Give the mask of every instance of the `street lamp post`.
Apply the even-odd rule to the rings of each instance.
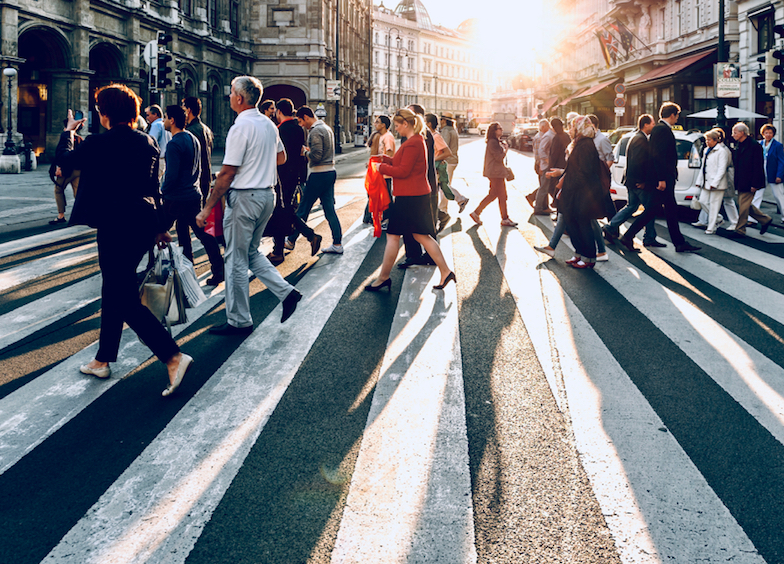
[[[724,41],[724,37],[725,17],[724,13],[725,9],[725,5],[724,0],[719,0],[718,44],[718,63],[726,62],[726,55]],[[726,127],[725,103],[723,98],[718,98],[717,113],[717,123],[720,128],[725,129]]]
[[[340,133],[340,119],[339,115],[340,111],[340,100],[339,98],[342,94],[342,88],[340,88],[339,50],[340,7],[340,0],[336,0],[336,16],[335,39],[335,76],[338,81],[338,98],[335,102],[335,119],[334,124],[335,146],[334,150],[335,154],[342,154],[342,149]]]
[[[3,73],[8,79],[8,109],[7,132],[7,139],[5,143],[5,147],[2,154],[5,155],[17,155],[16,149],[12,137],[12,81],[18,72],[11,66],[4,68]]]

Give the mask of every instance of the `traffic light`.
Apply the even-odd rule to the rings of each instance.
[[[183,86],[182,81],[182,71],[178,68],[181,64],[182,60],[178,58],[175,58],[174,61],[175,66],[174,71],[174,84],[171,90],[177,90],[177,91],[181,90]]]
[[[784,92],[784,50],[778,48],[772,51],[769,51],[773,65],[770,73],[772,81],[771,84],[771,92],[775,95]],[[775,34],[780,36],[784,36],[784,25],[776,25],[773,29]]]
[[[166,75],[172,74],[173,70],[172,66],[173,58],[171,52],[167,47],[172,40],[172,36],[160,31],[159,30],[157,40],[158,45],[157,62],[157,80],[156,85],[158,89],[164,89],[169,90],[173,89],[173,80]]]

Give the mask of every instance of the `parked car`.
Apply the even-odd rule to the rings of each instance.
[[[700,190],[696,185],[696,181],[701,165],[701,160],[705,145],[705,139],[703,134],[697,130],[687,131],[679,130],[674,128],[673,132],[676,140],[676,149],[679,155],[678,166],[678,179],[675,186],[675,200],[681,206],[690,207],[691,199],[699,197]],[[626,150],[629,142],[634,134],[634,130],[623,135],[615,146],[614,151],[615,161],[611,168],[611,195],[617,206],[625,204],[628,199],[628,193],[626,188],[623,184],[626,166]]]
[[[622,126],[618,128],[607,134],[607,136],[611,143],[614,148],[619,140],[627,133],[634,131],[636,128],[633,126]]]
[[[530,125],[516,128],[514,133],[510,136],[509,141],[510,147],[523,151],[528,151],[532,150],[532,144],[534,136],[538,133],[538,127]]]

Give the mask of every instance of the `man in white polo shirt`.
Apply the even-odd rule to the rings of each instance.
[[[221,335],[247,335],[253,331],[253,322],[250,314],[248,268],[283,304],[282,322],[286,321],[293,313],[302,295],[284,279],[259,248],[264,229],[275,207],[275,196],[273,188],[276,182],[277,166],[286,162],[285,148],[272,121],[258,111],[257,104],[263,91],[261,83],[255,77],[239,76],[231,82],[230,106],[238,115],[227,136],[223,164],[214,187],[197,219],[199,226],[204,225],[211,209],[226,193],[226,205],[223,227],[226,244],[224,255],[226,266],[226,303],[227,323],[210,328],[211,333]]]

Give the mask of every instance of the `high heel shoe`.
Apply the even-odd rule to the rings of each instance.
[[[454,273],[455,272],[450,272],[444,281],[443,284],[433,286],[433,289],[440,290],[444,289],[447,286],[450,281],[454,281],[456,284],[456,277]]]
[[[372,285],[372,284],[365,286],[364,290],[371,292],[377,292],[381,290],[381,289],[385,287],[389,288],[391,293],[391,278],[388,278],[380,284],[376,286]]]

